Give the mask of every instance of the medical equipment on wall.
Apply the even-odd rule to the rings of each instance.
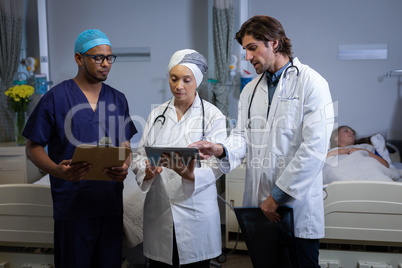
[[[47,88],[50,83],[47,80],[47,75],[45,74],[36,74],[34,75],[35,79],[35,93],[38,94],[44,94],[47,92]]]
[[[17,80],[14,80],[14,85],[18,85],[27,84],[27,82],[29,78],[27,74],[23,72],[19,72],[16,74]]]
[[[28,72],[28,75],[24,72],[19,72],[17,75],[18,80],[25,80],[27,84],[32,85],[35,89],[35,93],[41,95],[42,95],[47,92],[48,88],[48,86],[52,85],[52,82],[47,80],[47,74],[42,73],[36,74],[34,73],[38,64],[38,62],[36,58],[32,57],[25,57],[27,58],[21,60],[20,63],[25,67]],[[21,74],[24,74],[26,77],[26,79],[21,78]]]
[[[21,61],[22,64],[25,65],[30,77],[34,74],[35,68],[38,64],[38,62],[35,58],[31,57],[28,57],[22,60]]]
[[[218,80],[216,79],[211,78],[209,79],[208,80],[208,101],[212,103],[214,101],[213,98],[213,90],[216,85],[218,82]]]
[[[252,78],[253,78],[251,73],[244,69],[243,70],[243,71],[241,75],[241,84],[240,91],[241,93],[243,89],[251,80],[252,82]]]
[[[232,81],[233,78],[236,74],[236,67],[238,59],[237,58],[235,55],[231,55],[231,59],[229,67],[229,73]]]
[[[154,128],[156,123],[159,122],[160,122],[160,127],[158,131],[152,144],[149,144],[149,146],[153,146],[158,138],[159,135],[166,121],[166,117],[165,114],[171,102],[171,99],[166,106],[164,110],[161,115],[157,116],[154,121],[148,133],[147,137],[147,141],[151,132],[152,128]],[[205,112],[203,100],[199,97],[201,102],[203,118],[202,116],[202,135],[201,140],[205,140]]]
[[[385,73],[387,74],[379,76],[378,79],[379,82],[383,82],[384,78],[387,78],[398,77],[398,78],[402,76],[402,69],[395,69],[397,70],[392,70]],[[400,80],[398,83],[399,87],[401,84]]]
[[[398,76],[402,75],[402,70],[394,70],[387,72],[386,77]]]
[[[281,90],[278,97],[280,101],[286,101],[296,99],[298,99],[298,96],[295,96],[296,89],[299,76],[300,73],[298,68],[291,61],[291,65],[290,65],[284,69],[281,86]],[[248,118],[246,122],[246,128],[251,129],[251,108],[254,97],[258,86],[265,74],[262,74],[254,88],[250,101],[248,109]],[[288,86],[288,80],[292,80],[292,82],[290,86]],[[288,77],[291,76],[293,77]]]

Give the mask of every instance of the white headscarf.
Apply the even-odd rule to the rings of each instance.
[[[168,74],[175,65],[181,65],[185,66],[191,70],[196,80],[197,87],[202,83],[203,76],[206,72],[208,68],[207,66],[207,62],[203,55],[194,50],[190,49],[186,49],[177,51],[173,54],[168,65]]]

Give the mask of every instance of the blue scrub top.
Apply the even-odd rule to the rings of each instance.
[[[93,111],[86,97],[74,80],[70,79],[58,84],[44,95],[30,116],[23,132],[25,137],[45,147],[47,144],[49,157],[56,163],[72,158],[76,146],[80,144],[98,144],[103,137],[110,137],[114,146],[120,146],[121,142],[129,141],[137,131],[130,117],[128,104],[124,94],[103,83],[96,110]],[[76,182],[71,182],[50,176],[51,185],[54,208],[54,220],[82,219],[102,216],[119,215],[123,214],[122,192],[124,183],[113,181],[96,181],[84,180]]]

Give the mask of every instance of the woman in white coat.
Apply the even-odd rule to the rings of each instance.
[[[210,259],[221,255],[221,245],[220,216],[217,201],[216,181],[222,174],[218,167],[216,159],[201,160],[201,168],[195,168],[194,160],[189,166],[182,163],[175,164],[175,160],[165,156],[163,167],[150,166],[145,153],[144,146],[158,146],[185,147],[194,142],[202,139],[213,142],[221,142],[227,137],[225,117],[216,107],[200,98],[196,90],[200,84],[207,69],[206,59],[199,53],[193,50],[186,49],[178,51],[172,56],[168,66],[169,82],[173,98],[152,111],[147,121],[137,154],[132,163],[132,167],[140,187],[143,191],[147,193],[144,206],[144,220],[143,225],[144,243],[144,255],[149,259],[150,267],[201,267],[209,268]]]
[[[319,239],[324,237],[324,218],[322,188],[322,168],[325,162],[329,139],[333,124],[333,108],[328,83],[315,71],[292,56],[290,40],[287,38],[280,22],[270,16],[255,16],[243,24],[236,38],[246,51],[246,58],[254,67],[259,76],[246,85],[240,96],[237,126],[223,145],[198,142],[192,145],[199,148],[203,154],[226,158],[222,161],[222,172],[230,172],[247,156],[247,164],[243,206],[259,206],[268,219],[275,222],[280,221],[280,216],[276,211],[279,205],[285,204],[293,207],[296,238],[300,267],[318,267]]]

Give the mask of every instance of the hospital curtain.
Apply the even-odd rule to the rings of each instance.
[[[234,38],[234,11],[233,0],[214,0],[213,13],[213,37],[215,65],[215,75],[218,82],[214,86],[212,93],[213,93],[212,101],[220,109],[225,116],[228,117],[228,92],[226,84],[229,74],[229,68],[232,51],[232,47]],[[225,192],[225,176],[223,175],[216,183],[218,195]]]
[[[226,84],[229,74],[229,68],[232,51],[232,47],[234,38],[234,11],[233,0],[214,0],[213,13],[213,32],[215,67],[215,75],[218,82],[214,85],[213,92],[213,99],[214,103],[222,112],[226,116],[228,116],[228,93]]]
[[[4,93],[7,89],[9,87],[13,85],[13,78],[18,68],[19,63],[23,26],[23,0],[1,0],[0,3],[0,112],[0,142],[10,141],[14,141],[14,112],[8,110],[7,99]]]

